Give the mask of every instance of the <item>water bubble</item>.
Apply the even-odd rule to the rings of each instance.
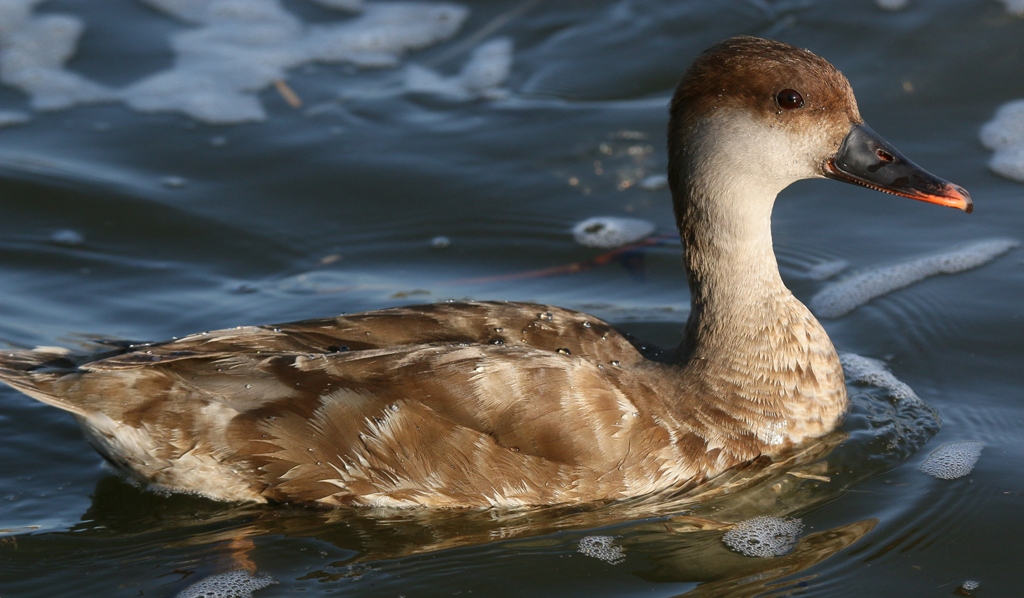
[[[210,576],[196,583],[189,586],[177,595],[177,598],[252,598],[252,592],[279,583],[270,576],[254,576],[247,570],[237,570],[232,572]]]
[[[575,241],[581,245],[593,248],[613,248],[636,242],[650,235],[655,229],[654,224],[645,220],[632,218],[612,217],[595,217],[584,220],[573,227],[572,232]]]
[[[351,12],[358,12],[364,10],[364,0],[312,0],[316,3],[328,8],[348,11]]]
[[[441,249],[449,247],[452,244],[449,238],[445,236],[435,236],[431,241],[431,247],[437,249]]]
[[[0,128],[18,125],[26,123],[31,119],[31,116],[25,112],[8,110],[0,110]]]
[[[553,321],[553,314],[550,312],[544,312],[540,314],[539,313],[538,318],[544,321],[550,322]]]
[[[451,100],[462,101],[477,99],[501,99],[508,95],[507,91],[501,88],[510,73],[512,64],[513,43],[511,39],[502,37],[485,42],[474,49],[469,59],[456,76],[446,77],[434,70],[418,65],[411,65],[405,69],[405,87],[411,92],[435,94]]]
[[[1000,0],[1006,7],[1006,9],[1009,13],[1019,17],[1024,17],[1024,0]]]
[[[569,349],[565,348],[559,348],[558,350],[557,348],[557,353],[564,355],[571,355],[571,353]]]
[[[823,281],[833,277],[849,267],[849,262],[845,260],[831,260],[818,263],[810,267],[807,271],[807,277],[816,281]]]
[[[53,243],[71,247],[83,245],[85,240],[83,235],[76,231],[69,229],[63,229],[53,232],[48,239]]]
[[[165,187],[171,189],[176,189],[181,188],[185,186],[187,182],[185,178],[178,176],[165,176],[160,179],[160,184]]]
[[[740,522],[724,534],[722,540],[729,548],[746,556],[767,558],[779,556],[786,554],[792,550],[798,540],[803,528],[803,522],[797,518],[781,518],[766,516],[760,516]]]
[[[652,175],[645,178],[639,183],[640,188],[650,191],[655,191],[660,190],[666,187],[668,182],[666,175],[658,174],[656,175]]]
[[[392,2],[366,3],[362,0],[317,0],[323,7],[359,13],[338,22],[308,25],[276,0],[219,2],[187,0],[142,0],[145,4],[189,25],[170,35],[169,46],[174,55],[169,68],[149,74],[122,89],[111,89],[66,68],[86,27],[82,20],[68,15],[31,12],[39,0],[17,0],[3,15],[4,44],[0,51],[4,82],[28,94],[31,107],[38,110],[60,110],[82,103],[120,101],[141,112],[179,112],[206,123],[227,124],[265,120],[266,112],[257,93],[285,79],[288,70],[315,62],[344,63],[356,68],[398,66],[406,52],[431,46],[455,36],[469,13],[465,7],[448,3],[424,2]],[[468,83],[487,88],[499,70],[481,56],[464,69]]]
[[[909,0],[876,0],[876,4],[880,9],[888,11],[898,11],[906,8],[909,4]]]
[[[621,363],[617,360],[613,360],[610,362],[612,366],[619,366],[620,364]]]
[[[587,321],[584,321],[581,325],[585,328],[591,328],[591,323]]]
[[[968,475],[973,469],[981,454],[984,444],[980,442],[956,442],[942,445],[932,452],[920,466],[921,471],[940,479],[952,480]]]
[[[979,136],[981,142],[986,148],[997,152],[1024,145],[1024,98],[1001,105],[997,110],[993,119],[987,123],[981,128]]]
[[[882,361],[850,353],[841,353],[839,357],[845,375],[852,381],[870,385],[886,390],[891,397],[900,400],[908,400],[918,402],[922,402],[913,389],[893,375]]]
[[[621,547],[614,544],[614,536],[586,536],[581,539],[579,543],[578,552],[590,557],[601,560],[613,565],[618,564],[625,560],[625,556]]]
[[[871,300],[938,274],[948,274],[961,272],[981,266],[1021,244],[1017,240],[996,238],[970,243],[945,252],[916,258],[892,265],[864,271],[829,285],[814,296],[809,303],[812,310],[821,317],[830,318],[840,317]]]
[[[967,591],[975,590],[980,586],[980,582],[972,580],[967,580],[962,583],[960,587]]]

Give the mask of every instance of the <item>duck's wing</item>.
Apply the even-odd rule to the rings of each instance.
[[[155,485],[230,500],[274,500],[336,504],[467,506],[542,504],[642,493],[672,456],[650,456],[666,444],[668,435],[629,400],[637,393],[629,374],[611,375],[611,362],[641,359],[631,345],[599,321],[559,310],[526,315],[518,305],[505,310],[504,304],[465,304],[442,308],[438,314],[456,310],[476,316],[471,326],[459,318],[422,316],[423,310],[388,310],[329,320],[215,331],[79,365],[31,367],[31,359],[23,356],[15,385],[35,397],[76,413],[91,441],[115,466]],[[487,328],[513,331],[506,343],[478,342]],[[552,326],[568,324],[593,337],[580,339]],[[418,314],[422,317],[407,330],[398,323]],[[386,348],[359,346],[369,336]],[[348,352],[329,348],[342,341],[351,342]],[[506,317],[492,320],[483,315],[497,311]],[[401,344],[431,338],[444,342]]]
[[[197,353],[214,354],[291,352],[332,353],[441,343],[528,347],[543,351],[582,356],[599,363],[635,364],[644,360],[630,339],[602,320],[579,312],[536,304],[504,302],[461,302],[411,306],[274,325],[243,327],[196,334],[175,341],[135,347],[124,355],[104,361],[104,368],[111,368],[120,363],[131,365],[142,362],[187,357]]]

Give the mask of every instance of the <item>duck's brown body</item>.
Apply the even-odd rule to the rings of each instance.
[[[205,333],[75,366],[62,357],[35,352],[0,358],[0,377],[31,395],[76,413],[95,446],[119,469],[159,487],[197,492],[217,499],[385,506],[521,506],[623,498],[698,483],[740,463],[790,446],[792,436],[817,436],[834,427],[845,403],[831,396],[816,413],[777,414],[787,425],[771,424],[759,433],[752,421],[766,421],[761,408],[738,409],[741,381],[727,377],[712,384],[706,362],[695,371],[645,359],[627,339],[600,320],[575,312],[537,305],[510,303],[453,303],[402,308],[278,326],[248,327]],[[814,394],[822,389],[804,364],[789,379]],[[834,368],[824,376],[831,388],[842,388],[841,372]]]
[[[824,329],[782,283],[772,249],[770,215],[777,192],[797,179],[826,176],[970,211],[967,193],[918,169],[863,125],[846,79],[823,59],[789,45],[752,38],[732,38],[703,54],[686,75],[673,100],[669,137],[669,175],[691,291],[691,311],[685,340],[670,361],[648,360],[623,336],[597,318],[547,306],[510,303],[457,303],[409,307],[285,325],[222,330],[92,358],[72,358],[54,349],[0,354],[0,379],[35,398],[75,414],[92,443],[119,469],[154,486],[222,499],[347,505],[460,507],[539,505],[620,499],[693,486],[738,465],[828,433],[840,424],[847,402],[841,367]]]

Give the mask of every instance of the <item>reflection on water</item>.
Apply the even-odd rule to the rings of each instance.
[[[786,590],[797,591],[806,587],[814,575],[792,578],[783,582],[779,580],[799,573],[855,543],[876,526],[877,520],[863,520],[823,531],[815,532],[802,537],[790,553],[780,557],[765,559],[743,557],[723,547],[716,533],[697,533],[681,535],[658,533],[638,534],[630,548],[646,557],[655,567],[638,573],[644,579],[660,582],[694,581],[703,583],[683,595],[690,597],[705,596],[756,596],[768,591],[783,595]]]

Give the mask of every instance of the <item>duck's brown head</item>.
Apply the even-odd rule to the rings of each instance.
[[[971,211],[972,201],[964,189],[931,175],[910,161],[863,123],[849,82],[831,63],[808,51],[780,42],[744,36],[727,39],[701,54],[682,78],[672,101],[669,131],[669,175],[678,210],[694,185],[758,187],[771,196],[798,179],[827,177],[902,196]]]

